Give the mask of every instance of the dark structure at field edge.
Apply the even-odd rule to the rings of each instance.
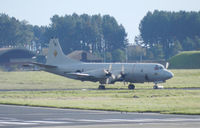
[[[30,62],[34,60],[32,59],[35,55],[34,53],[26,49],[14,48],[0,48],[0,65],[4,67],[5,69],[9,71],[9,70],[13,70],[14,66],[15,68],[20,66],[28,62]]]

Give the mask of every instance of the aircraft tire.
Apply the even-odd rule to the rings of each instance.
[[[129,84],[128,87],[129,90],[134,90],[135,89],[135,85],[133,84]]]
[[[105,90],[105,85],[99,85],[98,89],[101,90]]]
[[[154,89],[158,89],[158,85],[154,85],[153,88]]]

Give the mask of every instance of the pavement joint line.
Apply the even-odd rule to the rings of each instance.
[[[28,122],[33,123],[47,124],[59,124],[72,123],[70,122],[65,122],[51,121],[24,121],[26,122],[30,123]]]
[[[2,124],[13,125],[37,125],[39,123],[35,123],[21,122],[16,122],[6,121],[2,121],[1,120],[0,125]]]
[[[55,120],[64,121],[62,120],[77,122],[183,122],[187,121],[194,122],[200,121],[200,118],[193,119],[181,118],[169,118],[165,119],[167,118],[163,119],[98,119],[94,120],[90,119],[79,119],[63,118],[59,118]],[[54,120],[53,118],[52,120]]]
[[[104,123],[120,122],[141,123],[149,123],[153,122],[151,123],[162,122],[186,122],[188,121],[193,122],[198,121],[199,123],[200,119],[200,118],[196,119],[190,119],[170,118],[168,119],[133,119],[135,120],[127,119],[102,119],[98,120],[82,119],[73,119],[75,120],[71,119],[70,121],[87,122],[94,122],[101,123],[106,122]],[[75,122],[71,122],[67,121],[69,122],[53,121],[22,121],[22,120],[17,122],[9,121],[8,120],[4,121],[0,120],[0,126],[3,125],[36,125],[40,124],[38,125],[45,124],[64,124],[73,123]]]

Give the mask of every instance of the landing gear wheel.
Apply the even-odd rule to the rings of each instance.
[[[157,84],[153,86],[153,89],[158,89],[158,85]]]
[[[153,89],[164,89],[164,87],[160,85],[155,84],[153,87]]]
[[[128,87],[128,89],[133,90],[135,89],[135,85],[131,84],[129,84]]]
[[[105,86],[103,85],[99,85],[98,89],[101,90],[105,90]]]

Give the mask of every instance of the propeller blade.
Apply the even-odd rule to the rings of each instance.
[[[110,83],[109,82],[109,78],[106,78],[106,84]]]
[[[104,69],[103,72],[106,74],[110,73],[107,71],[109,70]]]
[[[126,83],[125,78],[125,70],[124,72],[125,68],[124,70],[124,65],[122,65],[121,76],[122,80],[125,86],[125,81]]]
[[[125,77],[124,65],[122,65],[121,74],[120,74],[122,79],[123,79],[124,81]]]
[[[166,62],[166,64],[165,68],[168,69],[169,65],[169,62]]]
[[[110,64],[109,67],[108,72],[111,72],[112,68],[112,64]]]
[[[110,64],[108,68],[109,69],[105,69],[103,70],[106,76],[107,77],[111,77],[112,75],[111,71],[112,69],[112,64]]]
[[[116,77],[113,73],[111,76],[113,80],[116,78]]]
[[[124,65],[122,65],[121,73],[124,74]]]

